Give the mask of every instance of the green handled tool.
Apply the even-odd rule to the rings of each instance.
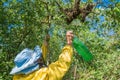
[[[84,45],[85,44],[81,42],[83,41],[81,41],[76,37],[73,38],[73,43],[72,41],[73,46],[79,55],[82,56],[83,60],[87,61],[91,61],[93,58],[93,56],[86,46]]]

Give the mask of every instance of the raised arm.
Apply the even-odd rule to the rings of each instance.
[[[72,43],[73,34],[72,31],[68,31],[66,34],[67,45],[62,49],[62,53],[60,54],[59,58],[56,62],[52,63],[48,66],[48,72],[49,80],[61,80],[65,74],[68,70],[70,66],[70,64],[72,60],[73,50],[71,45]]]

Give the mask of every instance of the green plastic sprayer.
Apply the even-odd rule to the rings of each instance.
[[[73,43],[72,41],[73,46],[79,55],[82,56],[83,60],[87,61],[91,61],[93,58],[93,56],[86,46],[84,45],[85,44],[81,42],[83,41],[81,41],[76,37],[73,38]]]

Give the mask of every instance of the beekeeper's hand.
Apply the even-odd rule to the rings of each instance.
[[[73,36],[73,31],[67,31],[66,34],[67,45],[72,45],[72,41],[74,34]]]

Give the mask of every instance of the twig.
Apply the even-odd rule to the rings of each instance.
[[[77,65],[75,65],[74,70],[74,80],[76,80],[76,75],[77,69]]]

